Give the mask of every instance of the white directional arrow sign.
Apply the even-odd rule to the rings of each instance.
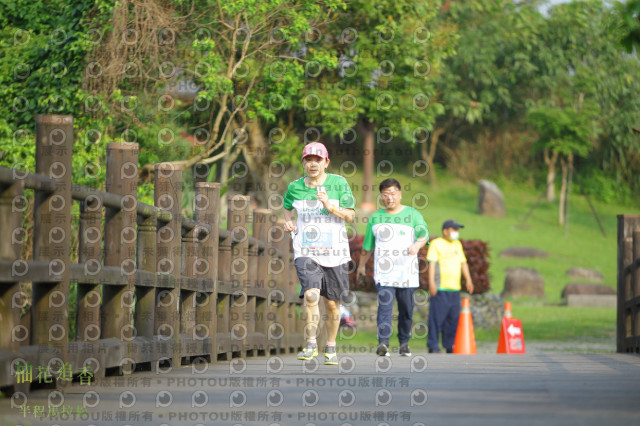
[[[521,335],[521,329],[518,327],[516,327],[512,324],[510,324],[507,330],[508,334],[512,337],[514,336]]]

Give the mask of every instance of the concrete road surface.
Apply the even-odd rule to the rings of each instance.
[[[291,354],[184,367],[158,372],[139,372],[128,376],[107,378],[99,385],[88,386],[75,384],[60,391],[41,390],[0,400],[0,425],[158,425],[402,425],[640,425],[640,356],[617,354],[564,354],[481,355],[474,356],[422,354],[407,358],[394,354],[389,358],[381,358],[371,354],[343,354],[340,366],[326,366],[319,362],[300,362]]]

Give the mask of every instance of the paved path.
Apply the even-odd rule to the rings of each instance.
[[[88,416],[86,420],[48,419],[38,420],[31,414],[24,417],[18,408],[10,408],[11,399],[0,400],[0,425],[169,425],[402,425],[627,425],[640,423],[640,356],[616,354],[546,354],[508,355],[483,354],[472,356],[419,354],[410,359],[401,357],[379,358],[372,354],[345,355],[339,367],[297,361],[293,355],[286,355],[216,363],[204,367],[182,367],[160,374],[150,372],[106,380],[101,386],[90,387],[75,385],[65,390],[62,407],[72,407],[74,412],[85,400]],[[14,404],[30,406],[31,413],[40,405],[47,412],[49,390],[32,392],[26,402],[20,398],[14,399]],[[51,404],[60,405],[59,394],[53,394]]]

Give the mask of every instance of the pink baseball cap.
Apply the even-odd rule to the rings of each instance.
[[[329,158],[328,152],[325,146],[321,143],[317,142],[313,142],[308,144],[304,147],[302,156],[303,160],[306,156],[314,155],[324,158],[328,160]]]

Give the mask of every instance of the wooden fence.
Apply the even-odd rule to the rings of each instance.
[[[640,215],[618,215],[618,282],[617,339],[617,352],[640,353]]]
[[[195,184],[194,219],[182,216],[182,172],[166,163],[155,166],[154,207],[137,201],[138,144],[130,143],[108,143],[106,161],[106,192],[72,184],[73,117],[61,115],[43,115],[36,118],[36,174],[27,173],[14,169],[0,168],[0,374],[0,388],[15,387],[17,363],[53,368],[68,362],[75,375],[89,366],[97,380],[107,374],[125,374],[141,368],[166,368],[199,359],[212,361],[240,356],[295,352],[303,342],[301,321],[297,321],[298,298],[289,237],[272,211],[252,208],[249,197],[235,196],[228,201],[228,229],[219,229],[220,185],[203,182]],[[24,227],[25,189],[34,189],[33,260],[21,259],[22,245],[28,243]],[[72,202],[79,202],[78,263],[72,263]],[[69,318],[75,308],[76,336],[71,341]],[[69,290],[70,283],[77,282],[77,300],[70,300]],[[24,289],[24,283],[31,283],[31,296]],[[28,314],[20,313],[28,304],[32,302]]]

